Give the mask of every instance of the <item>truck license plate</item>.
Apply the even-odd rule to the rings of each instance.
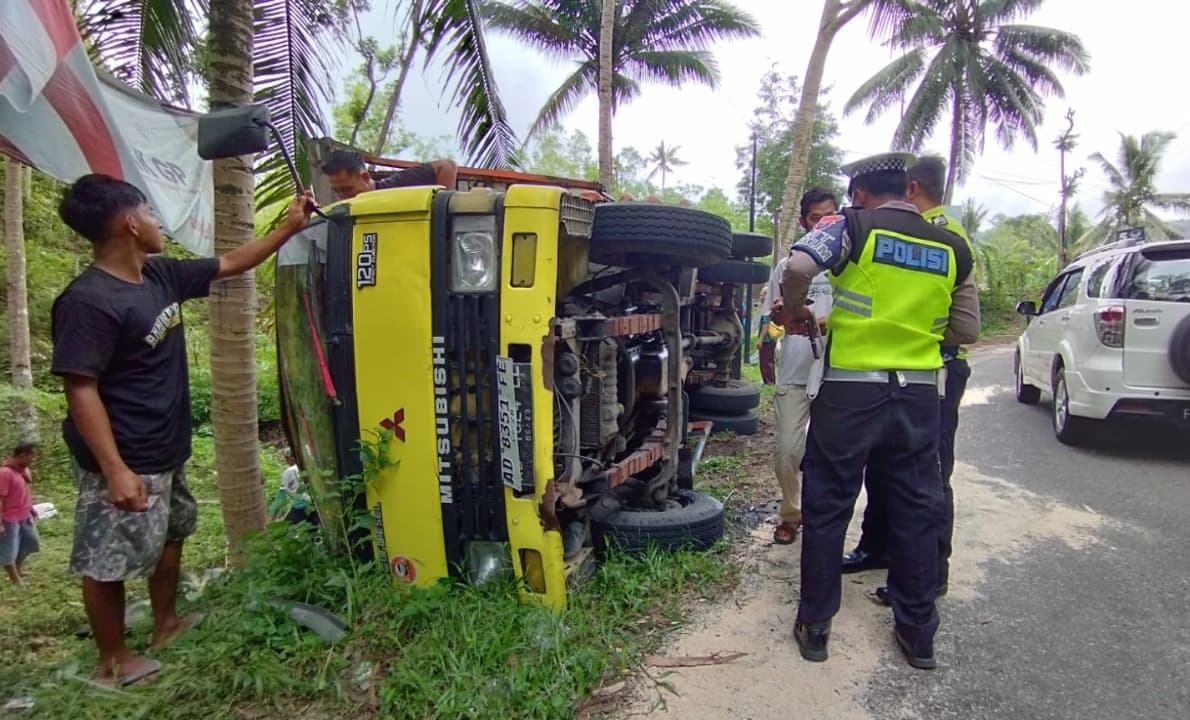
[[[519,363],[500,355],[497,359],[498,405],[497,415],[500,455],[500,471],[503,484],[517,492],[528,493],[534,490],[533,429],[531,378],[532,367],[530,363]]]

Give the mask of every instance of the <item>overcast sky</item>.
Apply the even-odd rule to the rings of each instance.
[[[956,191],[956,202],[972,196],[994,213],[1053,212],[1058,200],[1058,155],[1051,142],[1064,129],[1066,108],[1075,109],[1079,145],[1067,163],[1088,168],[1079,199],[1086,211],[1098,213],[1106,180],[1088,156],[1098,150],[1114,161],[1119,143],[1118,132],[1138,135],[1153,129],[1178,132],[1161,170],[1159,190],[1190,191],[1190,101],[1183,92],[1186,28],[1190,7],[1168,0],[1139,0],[1097,7],[1085,0],[1047,0],[1042,9],[1023,22],[1064,29],[1079,35],[1091,56],[1091,71],[1082,77],[1063,76],[1066,98],[1049,98],[1037,152],[1021,141],[1009,152],[1000,148],[990,129],[986,148],[967,183]],[[676,181],[722,187],[732,196],[739,174],[735,166],[735,145],[744,144],[760,78],[775,62],[784,73],[803,75],[822,8],[820,0],[736,0],[736,5],[753,14],[764,34],[753,40],[721,44],[715,48],[721,75],[720,88],[690,87],[679,90],[657,85],[646,86],[640,98],[619,111],[614,123],[616,149],[629,144],[645,151],[661,140],[677,145],[689,165],[678,170]],[[489,47],[500,91],[516,129],[522,136],[550,92],[572,71],[573,65],[554,62],[506,38],[492,36]],[[855,88],[891,59],[889,51],[867,38],[867,21],[861,17],[842,30],[833,44],[825,75],[832,111],[841,116],[842,104]],[[403,121],[408,128],[422,135],[454,134],[456,115],[440,101],[441,75],[432,71],[411,75],[402,104]],[[862,112],[840,120],[840,135],[835,141],[851,158],[888,150],[897,118],[894,112],[873,126],[864,125]],[[597,137],[597,109],[593,94],[564,119],[564,126]],[[947,126],[944,122],[926,150],[947,154]],[[373,28],[392,22],[382,0],[376,0]]]

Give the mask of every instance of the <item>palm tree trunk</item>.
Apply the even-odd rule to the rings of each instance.
[[[413,60],[419,45],[419,33],[418,26],[422,12],[422,0],[415,0],[410,10],[409,34],[405,48],[405,52],[400,59],[400,67],[393,91],[380,131],[376,146],[373,150],[374,155],[383,156],[400,101],[401,95]]]
[[[243,562],[245,534],[265,528],[266,518],[263,488],[259,459],[255,361],[255,276],[249,272],[214,284],[210,302],[212,410],[217,477],[223,516],[233,563]],[[253,4],[242,0],[210,0],[209,46],[210,58],[209,94],[212,108],[247,104],[253,101]],[[252,240],[254,233],[254,180],[250,156],[215,161],[213,170],[215,198],[215,251],[221,254]]]
[[[11,380],[12,384],[19,394],[12,408],[12,419],[21,441],[32,441],[36,433],[36,415],[31,396],[32,380],[24,234],[23,230],[24,174],[21,164],[9,158],[4,162],[5,170],[4,211],[4,240],[7,262],[7,311]]]
[[[963,131],[965,123],[964,110],[960,88],[955,88],[954,92],[949,164],[943,200],[943,205],[951,205],[954,189],[957,180],[959,163],[962,162],[963,144]]]
[[[599,76],[598,80],[599,124],[599,181],[607,192],[611,192],[613,157],[612,115],[613,47],[617,0],[602,0],[601,24],[599,44]]]
[[[366,121],[377,92],[377,81],[375,75],[375,56],[369,53],[365,58],[366,68],[366,75],[368,83],[368,93],[360,113],[353,127],[349,143],[352,147],[356,147],[356,142],[363,123]]]
[[[795,116],[792,133],[792,151],[778,226],[783,236],[774,245],[774,263],[779,258],[782,247],[787,247],[792,240],[798,225],[799,203],[807,173],[813,128],[817,112],[818,101],[826,60],[833,40],[839,29],[857,14],[867,3],[860,0],[853,0],[846,6],[838,0],[825,0],[819,29],[805,73],[798,110]]]

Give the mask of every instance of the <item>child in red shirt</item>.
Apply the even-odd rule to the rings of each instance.
[[[24,586],[23,565],[28,556],[40,550],[39,538],[34,522],[36,516],[32,501],[30,468],[35,456],[35,445],[23,443],[15,448],[12,455],[0,468],[0,565],[4,566],[11,582],[18,586]]]

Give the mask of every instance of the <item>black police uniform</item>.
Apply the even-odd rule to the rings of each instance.
[[[939,459],[945,502],[945,511],[939,531],[939,584],[941,594],[948,590],[949,562],[953,549],[954,495],[951,481],[955,462],[955,441],[959,419],[959,410],[971,373],[970,366],[958,345],[940,347],[946,371],[945,395],[941,401]],[[865,487],[869,495],[863,518],[861,536],[857,545],[854,558],[871,558],[859,566],[885,567],[887,563],[888,541],[887,512],[884,501],[878,490],[879,482],[872,483],[865,475]],[[946,228],[957,221],[945,214],[938,214],[931,222],[940,227]]]
[[[832,381],[830,368],[811,410],[811,422],[803,468],[803,533],[801,591],[798,624],[808,625],[831,620],[841,603],[841,562],[845,535],[863,479],[865,466],[876,471],[871,476],[888,507],[890,564],[889,588],[897,632],[913,656],[932,657],[932,643],[939,621],[934,603],[938,582],[938,527],[942,513],[943,495],[938,463],[940,403],[937,385],[907,382],[891,367],[881,382]],[[956,266],[956,287],[966,279],[972,269],[972,255],[960,238],[927,222],[910,209],[845,210],[846,230],[853,243],[848,262],[857,262],[873,228],[950,246]],[[824,239],[813,233],[802,241],[821,244]],[[828,259],[810,253],[821,265],[832,266]]]

